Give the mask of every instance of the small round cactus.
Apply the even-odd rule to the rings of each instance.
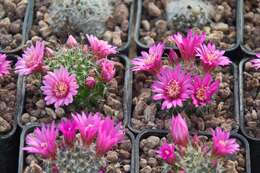
[[[170,28],[171,27],[178,31],[186,32],[188,28],[194,27],[198,27],[202,26],[206,24],[210,21],[210,17],[214,11],[213,5],[209,3],[211,2],[207,2],[200,0],[194,0],[190,1],[182,0],[168,0],[168,5],[167,3],[166,11],[167,19],[170,24]]]
[[[49,11],[49,21],[48,21],[50,25],[53,29],[55,33],[59,34],[60,33],[68,33],[72,34],[75,32],[81,32],[98,36],[102,35],[106,28],[105,24],[107,19],[112,13],[112,9],[113,9],[111,0],[54,0],[51,4]]]

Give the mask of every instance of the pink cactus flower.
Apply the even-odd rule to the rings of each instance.
[[[112,147],[118,143],[123,139],[124,135],[124,131],[121,124],[115,125],[115,122],[111,119],[107,117],[101,123],[98,132],[96,143],[96,152],[97,156],[102,156],[107,152],[112,149]]]
[[[29,48],[27,48],[22,56],[22,57],[23,58],[19,57],[17,62],[15,66],[15,72],[21,75],[27,75],[38,72],[42,71],[43,69],[44,50],[45,50],[43,42],[38,41],[34,47],[33,45]]]
[[[202,78],[199,76],[195,76],[193,79],[193,89],[192,100],[193,104],[197,107],[200,106],[204,106],[212,101],[212,97],[218,90],[220,82],[219,80],[213,82],[212,80],[212,76],[208,73]]]
[[[64,137],[65,143],[70,146],[72,145],[75,139],[77,129],[76,124],[74,120],[67,119],[63,119],[65,120],[62,120],[59,126],[59,129],[62,133]]]
[[[219,66],[225,66],[231,64],[231,62],[228,57],[224,56],[225,51],[217,50],[214,44],[209,43],[206,45],[207,44],[202,44],[200,48],[199,46],[196,50],[197,54],[195,55],[199,56],[205,71],[209,71],[214,69],[215,68]]]
[[[212,151],[214,155],[218,156],[223,157],[234,154],[234,153],[238,152],[240,147],[237,143],[235,139],[230,138],[230,133],[228,132],[222,131],[222,129],[221,128],[217,128],[216,127],[215,132],[212,128],[211,131],[213,143],[213,147]]]
[[[133,66],[132,71],[141,71],[148,72],[155,75],[156,74],[159,72],[162,66],[162,61],[161,59],[163,54],[164,48],[164,44],[162,43],[158,43],[149,48],[149,52],[142,51],[141,54],[141,56],[133,59],[132,62]]]
[[[192,95],[192,90],[191,77],[188,75],[183,71],[181,69],[180,65],[178,65],[173,69],[167,67],[163,68],[162,69],[158,75],[158,80],[153,83],[152,86],[152,90],[154,94],[153,99],[156,100],[163,100],[162,106],[161,106],[163,110],[173,108],[171,107],[183,106],[183,102],[190,98],[191,93]]]
[[[73,102],[73,97],[78,94],[77,93],[78,87],[77,81],[75,75],[69,73],[66,69],[62,67],[62,68],[54,70],[54,72],[48,72],[48,74],[44,76],[43,81],[43,85],[41,88],[42,91],[45,96],[45,100],[47,105],[53,104],[56,108],[64,105],[68,105]]]
[[[108,82],[114,78],[116,71],[116,70],[114,66],[114,62],[107,59],[103,59],[98,62],[98,63],[101,69],[101,77],[103,81]]]
[[[11,67],[11,61],[8,61],[6,56],[5,54],[1,54],[0,52],[0,77],[2,77],[10,73]]]
[[[168,57],[169,61],[169,62],[171,65],[178,64],[179,64],[179,58],[176,52],[172,49],[170,49]]]
[[[95,56],[96,59],[100,59],[107,58],[107,56],[112,55],[117,53],[117,48],[111,45],[106,41],[102,40],[100,40],[96,37],[92,35],[87,35],[88,43],[89,41],[91,51],[92,51]]]
[[[48,159],[55,159],[57,147],[56,142],[58,131],[55,126],[54,122],[50,125],[43,125],[40,130],[40,128],[36,128],[32,134],[27,135],[26,140],[26,144],[29,146],[24,147],[23,150],[27,151],[27,152],[41,155],[43,158]]]
[[[96,81],[94,77],[90,76],[89,75],[86,79],[85,84],[86,82],[86,87],[89,89],[93,89],[95,87],[96,83]]]
[[[175,43],[179,50],[181,54],[181,56],[184,60],[184,61],[188,62],[194,60],[196,55],[196,48],[197,48],[204,42],[206,38],[206,34],[204,33],[201,35],[196,34],[198,33],[193,33],[191,32],[193,31],[189,30],[186,37],[183,37],[183,35],[179,33],[178,33],[174,35],[169,37],[169,40]]]
[[[252,63],[252,67],[256,69],[257,71],[260,67],[260,53],[258,54],[256,54],[256,55],[257,58],[249,61]]]
[[[78,43],[75,38],[71,35],[69,35],[68,40],[67,38],[66,44],[69,48],[73,48],[77,46],[78,44]]]
[[[45,49],[45,54],[47,58],[52,58],[53,57],[55,53],[54,52],[51,48],[47,47]]]
[[[159,156],[167,163],[171,165],[173,164],[176,159],[176,156],[174,152],[175,150],[175,148],[173,144],[164,143],[160,148],[158,152]]]
[[[179,113],[176,117],[173,116],[171,120],[170,128],[170,132],[173,138],[174,143],[177,145],[184,146],[184,147],[188,144],[189,140],[189,133],[186,121],[182,117]]]
[[[95,113],[86,113],[82,112],[81,114],[74,114],[72,115],[74,120],[76,123],[81,135],[81,138],[85,145],[90,145],[93,141],[96,138],[101,121],[101,117],[99,112]]]

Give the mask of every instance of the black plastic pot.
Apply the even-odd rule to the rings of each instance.
[[[33,14],[33,10],[32,10],[34,5],[34,1],[32,0],[28,0],[28,4],[26,10],[24,19],[22,29],[22,41],[21,45],[16,48],[15,49],[6,51],[7,50],[1,50],[1,47],[0,49],[0,53],[12,54],[16,54],[20,52],[23,48],[28,38],[30,27],[31,29]]]
[[[251,59],[248,58],[246,58],[242,60],[239,65],[239,96],[240,108],[239,106],[240,112],[240,127],[241,131],[245,137],[246,136],[249,139],[255,142],[259,142],[260,144],[260,138],[256,138],[248,135],[245,129],[244,111],[244,78],[243,74],[244,70],[244,66],[247,61]],[[259,154],[260,156],[260,153]]]
[[[123,121],[123,125],[126,126],[127,126],[128,122],[128,117],[130,109],[129,107],[131,100],[131,85],[132,77],[130,69],[130,64],[128,58],[124,55],[118,55],[120,61],[124,64],[125,68],[124,85],[124,87],[123,92],[124,90],[123,99]],[[26,127],[21,123],[21,117],[24,112],[24,107],[26,96],[26,77],[19,77],[23,79],[21,83],[20,82],[19,90],[21,97],[22,97],[20,105],[19,110],[22,110],[20,114],[18,114],[17,119],[18,124],[22,129]],[[37,126],[37,123],[33,123],[31,124],[36,124]]]
[[[18,76],[17,83],[16,105],[16,111],[13,118],[12,130],[6,134],[4,135],[0,135],[0,167],[1,173],[16,173],[17,171],[17,167],[18,155],[19,137],[20,131],[17,127],[17,116],[22,113],[21,112],[22,110],[20,109],[21,99],[22,98],[19,91],[21,86],[21,82],[22,84],[24,79]],[[8,56],[8,60],[12,60],[13,64],[15,63],[16,57],[14,56]]]
[[[127,42],[122,45],[124,46],[119,47],[118,50],[120,53],[126,53],[124,54],[128,53],[128,51],[131,41],[132,26],[134,15],[135,0],[133,0],[131,3],[130,7],[129,20],[128,33]],[[32,15],[34,12],[34,8],[35,0],[31,0],[33,1],[33,8],[32,6],[31,10]],[[31,20],[34,20],[35,16],[36,15],[33,15],[33,19]]]
[[[18,173],[23,173],[23,171],[25,168],[25,158],[27,154],[21,149],[25,146],[25,139],[27,134],[32,133],[35,128],[40,126],[36,125],[30,125],[32,126],[28,126],[23,129],[20,139],[20,145],[19,156],[19,160]],[[128,130],[127,129],[126,134],[129,138],[131,141],[132,145],[131,160],[131,164],[130,173],[135,173],[135,167],[134,169],[135,163],[134,149],[135,145],[135,138],[133,134]]]
[[[245,21],[244,16],[244,1],[242,1],[241,17],[241,23],[242,23],[241,27],[242,25],[241,30],[242,28],[241,37],[241,42],[240,46],[243,52],[246,56],[255,56],[256,54],[257,53],[248,49],[244,46],[244,40],[245,42],[244,38],[245,30],[244,32],[245,28],[245,24],[244,26]]]
[[[236,120],[237,124],[237,125],[231,132],[231,134],[237,133],[239,128],[239,103],[238,86],[238,68],[237,66],[233,61],[231,69],[231,73],[233,73],[234,79],[234,92],[233,90],[234,98],[233,97],[234,105],[234,119]],[[136,134],[138,134],[142,131],[137,129],[136,129],[132,127],[132,125],[131,121],[133,109],[132,108],[132,102],[130,102],[129,108],[131,111],[129,115],[128,126],[129,129]],[[131,84],[133,84],[133,82],[132,80]],[[132,86],[132,91],[133,89],[133,85]],[[144,130],[148,130],[150,129],[146,129]],[[132,96],[132,93],[131,94]]]
[[[243,4],[243,0],[237,0],[236,3],[236,41],[235,45],[231,48],[230,49],[226,49],[227,54],[229,54],[236,51],[239,46],[241,41],[242,27],[243,26],[242,19]],[[146,50],[150,47],[149,46],[142,43],[139,38],[141,24],[141,20],[143,9],[143,0],[138,0],[137,7],[137,14],[135,30],[135,42],[137,43],[139,50]],[[164,49],[168,50],[173,48],[177,50],[178,49],[174,46],[172,47],[167,47]]]
[[[135,166],[135,173],[139,173],[140,166],[139,159],[140,161],[139,149],[140,151],[139,145],[141,140],[150,136],[165,137],[168,133],[167,131],[161,130],[145,130],[141,132],[137,137],[135,145],[135,159],[136,157]],[[238,134],[233,134],[232,137],[237,139],[238,140],[242,143],[246,153],[245,157],[246,165],[245,164],[246,173],[251,173],[251,168],[250,155],[250,151],[248,141],[242,136]],[[199,133],[199,135],[210,137],[211,137],[211,135],[207,133]]]

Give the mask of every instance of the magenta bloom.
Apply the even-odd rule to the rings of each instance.
[[[114,62],[107,59],[103,59],[99,61],[99,65],[101,69],[101,77],[103,81],[108,82],[112,79],[114,78],[116,71],[116,70],[114,66]]]
[[[175,69],[167,68],[167,67],[162,69],[158,75],[158,81],[155,81],[152,85],[152,90],[154,93],[153,99],[156,100],[163,100],[162,107],[163,111],[165,109],[169,109],[172,107],[182,106],[184,101],[185,101],[189,98],[192,93],[192,90],[191,77],[188,75],[183,71],[181,69],[180,65],[176,65]]]
[[[74,120],[76,123],[81,135],[82,140],[86,145],[90,145],[92,143],[96,136],[100,125],[101,120],[100,113],[84,113],[84,112],[80,114],[74,114],[72,115]]]
[[[164,48],[164,44],[162,43],[158,43],[149,48],[149,52],[142,51],[141,54],[141,56],[133,59],[132,62],[133,66],[132,71],[143,71],[148,72],[152,74],[157,74],[160,70],[162,66],[162,61],[161,59],[163,54]]]
[[[103,155],[107,152],[112,149],[112,147],[118,143],[123,139],[124,135],[124,131],[122,128],[121,124],[115,125],[114,121],[111,119],[107,117],[101,123],[98,132],[96,143],[96,152],[98,156],[102,156]]]
[[[33,46],[33,45],[25,50],[23,56],[22,54],[22,59],[20,56],[15,66],[15,72],[21,75],[28,75],[37,72],[42,71],[43,67],[44,51],[45,50],[43,42],[38,41],[37,43],[36,41],[36,46]]]
[[[197,107],[200,106],[204,106],[209,103],[211,102],[212,97],[218,90],[220,82],[218,81],[212,81],[212,76],[208,73],[202,78],[199,76],[195,76],[193,79],[193,89],[192,100],[193,104]]]
[[[0,77],[1,77],[10,73],[11,65],[11,61],[8,61],[6,56],[5,54],[1,54],[0,52]]]
[[[197,48],[196,50],[197,54],[195,55],[199,56],[205,70],[208,71],[213,69],[217,67],[218,66],[225,66],[230,64],[231,62],[228,57],[224,56],[225,51],[217,50],[214,44],[209,43],[206,45],[207,44],[202,44],[201,47]]]
[[[54,104],[55,108],[65,105],[67,105],[73,102],[73,97],[78,94],[77,93],[78,86],[77,81],[75,75],[71,74],[70,75],[66,68],[61,68],[57,70],[54,70],[54,72],[48,72],[48,74],[44,76],[43,81],[43,85],[41,88],[42,91],[45,96],[45,100],[47,105]]]
[[[179,62],[178,58],[179,60],[179,58],[176,52],[172,49],[170,49],[168,57],[169,61],[170,64],[175,65],[173,64],[178,64]]]
[[[183,35],[179,33],[178,33],[174,35],[169,37],[169,40],[175,43],[179,50],[181,54],[181,56],[185,61],[189,61],[194,59],[196,55],[196,48],[197,48],[204,42],[206,38],[206,34],[204,33],[201,35],[196,34],[198,33],[192,33],[191,29],[190,31],[189,29],[187,36],[185,37],[183,37]]]
[[[66,45],[70,48],[76,47],[78,44],[75,38],[71,35],[70,34],[67,40]]]
[[[86,82],[86,87],[89,89],[91,89],[95,87],[96,83],[96,81],[94,77],[90,76],[89,75],[86,79],[85,84]]]
[[[170,128],[170,132],[173,138],[174,143],[178,145],[185,146],[188,144],[189,140],[189,133],[186,121],[184,120],[180,114],[179,114],[175,117],[173,116],[171,120]]]
[[[221,128],[217,128],[216,127],[215,132],[212,128],[211,131],[213,143],[213,147],[212,151],[214,155],[218,156],[222,156],[222,157],[234,154],[235,153],[238,151],[239,151],[239,147],[241,147],[237,143],[235,139],[230,138],[230,133],[228,132],[222,131],[222,129]]]
[[[164,143],[160,148],[158,152],[159,156],[164,160],[167,162],[165,163],[171,164],[169,165],[173,164],[176,158],[175,152],[174,154],[175,149],[173,144]]]
[[[36,128],[32,134],[27,135],[26,139],[26,143],[28,146],[22,149],[30,153],[39,154],[44,158],[49,159],[55,159],[56,151],[57,149],[56,140],[58,132],[58,131],[55,126],[54,121],[52,124],[47,126],[45,125],[42,126],[40,130],[40,128]]]
[[[72,145],[76,135],[77,127],[76,129],[76,124],[74,120],[64,119],[66,120],[62,120],[59,126],[59,129],[62,133],[64,137],[65,143],[70,146],[71,145]]]
[[[260,53],[255,55],[257,56],[256,57],[258,58],[251,60],[249,61],[251,62],[253,67],[257,70],[260,68]]]
[[[116,54],[117,52],[117,48],[112,46],[113,45],[110,45],[107,41],[101,40],[100,40],[96,37],[92,35],[87,35],[87,38],[90,45],[90,47],[92,51],[95,56],[96,59],[100,59],[105,58],[110,55]]]

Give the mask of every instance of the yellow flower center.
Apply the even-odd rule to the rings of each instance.
[[[196,93],[196,98],[202,101],[205,100],[206,100],[207,96],[206,98],[206,88],[204,87],[202,87],[198,89]]]
[[[225,145],[226,147],[226,142],[224,140],[220,140],[219,143],[220,145],[224,147]]]
[[[171,154],[170,153],[168,150],[164,150],[164,154],[167,155]]]
[[[68,84],[62,81],[59,81],[55,84],[54,91],[55,96],[60,97],[64,97],[68,94],[69,88],[69,86],[67,85]]]
[[[216,58],[217,60],[217,56],[213,54],[209,54],[208,56],[208,60],[211,61],[215,60]]]
[[[46,142],[44,143],[42,143],[40,144],[41,148],[47,148],[47,146],[48,146]]]
[[[177,98],[179,96],[181,88],[180,87],[179,82],[175,81],[177,80],[171,80],[173,81],[169,82],[168,86],[166,87],[167,95],[171,98]]]

